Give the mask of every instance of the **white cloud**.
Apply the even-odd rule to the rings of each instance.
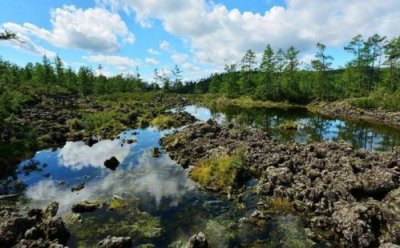
[[[147,64],[155,66],[153,65],[156,65],[160,63],[158,60],[151,58],[146,58],[145,61]]]
[[[164,40],[164,42],[163,40],[160,44],[160,49],[164,50],[165,51],[169,51],[170,49],[170,43]]]
[[[171,58],[176,64],[180,64],[184,62],[188,59],[188,55],[183,53],[176,53],[172,55],[171,54]]]
[[[130,58],[121,56],[105,55],[91,55],[89,56],[82,56],[82,59],[95,63],[105,65],[109,65],[117,67],[120,70],[126,70],[131,69],[139,65],[139,62]]]
[[[152,48],[151,48],[147,50],[148,53],[152,55],[159,55],[160,53],[160,52]]]
[[[194,66],[194,65],[190,63],[186,63],[181,66],[186,70],[193,72],[201,71],[200,67]]]
[[[162,1],[148,0],[97,0],[105,4],[112,4],[114,9],[123,9],[128,12],[134,12],[138,22],[147,27],[151,26],[151,20],[156,19],[161,21],[166,31],[190,42],[191,47],[197,59],[202,62],[220,66],[224,64],[238,61],[247,49],[253,49],[260,55],[268,42],[275,48],[281,47],[285,49],[291,45],[306,53],[310,51],[319,41],[333,47],[341,47],[357,34],[368,36],[375,32],[391,37],[399,35],[400,27],[397,23],[400,18],[400,5],[398,0],[386,0],[382,1],[370,0],[326,0],[322,2],[318,0],[286,0],[286,7],[276,6],[268,10],[263,14],[248,12],[242,12],[236,9],[229,9],[225,6],[220,4],[211,4],[205,0],[166,0]]]
[[[80,170],[86,167],[92,167],[103,168],[104,170],[108,170],[104,165],[104,161],[114,156],[122,163],[129,154],[132,146],[130,145],[125,145],[121,147],[121,140],[115,140],[113,141],[109,140],[103,140],[90,147],[82,142],[67,142],[65,146],[60,150],[58,157],[59,163],[74,170]]]
[[[20,26],[13,23],[4,23],[4,24],[0,26],[0,31],[7,30],[13,31],[13,32],[17,33],[17,39],[7,40],[8,41],[3,41],[4,43],[15,48],[20,49],[44,56],[44,55],[48,57],[55,57],[56,53],[52,51],[46,49],[36,44],[27,36],[22,33],[26,30],[24,28]]]
[[[74,48],[98,52],[106,52],[108,53],[117,51],[120,47],[122,42],[130,44],[134,42],[135,38],[119,15],[111,12],[106,9],[96,7],[96,8],[81,9],[72,5],[70,6],[64,6],[51,11],[51,18],[52,30],[47,30],[30,23],[25,23],[22,25],[9,23],[6,25],[13,25],[15,30],[19,33],[26,36],[35,36],[52,44],[59,47]]]

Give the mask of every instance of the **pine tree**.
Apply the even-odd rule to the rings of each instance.
[[[311,65],[315,72],[316,72],[315,77],[315,86],[314,88],[318,97],[322,99],[327,99],[328,97],[328,93],[333,89],[329,89],[330,85],[330,80],[328,76],[328,69],[329,71],[332,64],[333,57],[325,54],[326,45],[319,43],[317,43],[317,50],[318,48],[316,55],[315,54],[316,59],[311,61]]]

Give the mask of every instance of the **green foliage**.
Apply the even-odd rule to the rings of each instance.
[[[150,123],[151,125],[160,129],[167,129],[173,127],[175,127],[177,123],[176,120],[173,115],[168,115],[164,114],[166,115],[160,115],[154,118]]]
[[[285,120],[285,121],[279,124],[278,127],[279,128],[285,130],[297,130],[298,124],[296,121],[290,120]]]
[[[101,111],[103,112],[93,113],[86,113],[82,121],[82,126],[88,131],[99,133],[104,130],[108,131],[108,132],[116,134],[120,131],[126,128],[122,123],[125,121],[125,115],[121,113],[113,111]]]
[[[191,178],[199,183],[203,186],[215,190],[222,191],[226,191],[230,186],[234,186],[241,181],[240,178],[245,173],[243,173],[245,166],[245,151],[240,149],[232,155],[215,153],[209,158],[204,159],[199,162],[190,172]]]

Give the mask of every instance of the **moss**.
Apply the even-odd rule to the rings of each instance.
[[[156,117],[150,122],[151,125],[160,129],[167,129],[172,127],[176,127],[178,123],[177,122],[176,118],[172,115],[160,115]]]
[[[273,108],[283,108],[300,107],[297,105],[286,102],[281,102],[265,101],[255,100],[249,97],[231,98],[224,97],[213,95],[206,95],[201,97],[200,97],[198,101],[199,101],[207,106],[217,106],[222,108],[224,107],[233,106],[237,106],[243,108],[252,108],[256,107]]]
[[[80,130],[84,127],[83,126],[80,120],[76,118],[74,118],[70,120],[69,119],[68,123],[71,130]]]
[[[278,125],[279,130],[280,129],[287,130],[297,130],[298,124],[296,121],[292,120],[286,120],[284,121]]]
[[[162,230],[159,217],[155,217],[138,209],[137,202],[131,201],[125,201],[121,199],[113,199],[110,203],[116,211],[110,211],[103,209],[96,213],[89,213],[82,215],[82,219],[81,223],[71,223],[69,227],[70,231],[76,238],[78,247],[93,247],[102,239],[109,235],[114,236],[129,236],[133,238],[134,243],[148,242],[149,239],[161,236]]]
[[[117,198],[113,198],[110,202],[108,208],[113,211],[116,210],[127,208],[129,205],[127,201],[123,199]]]
[[[287,213],[292,211],[292,203],[287,199],[279,197],[270,197],[267,202],[271,210],[282,212],[286,212]]]
[[[241,181],[239,177],[243,175],[242,171],[243,172],[245,168],[245,150],[240,149],[232,155],[224,154],[214,154],[210,157],[202,160],[191,170],[190,174],[191,178],[199,183],[204,187],[210,189],[221,191],[227,191],[229,187],[237,184]]]
[[[96,113],[90,113],[86,114],[82,121],[82,124],[85,129],[89,131],[94,132],[97,134],[103,131],[107,131],[114,134],[128,128],[122,123],[125,122],[125,118],[124,114],[112,111],[103,111]]]

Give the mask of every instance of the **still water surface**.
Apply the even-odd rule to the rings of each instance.
[[[72,236],[69,247],[80,247],[95,246],[99,240],[108,235],[134,235],[135,245],[151,243],[159,247],[165,247],[170,243],[179,248],[192,235],[200,231],[205,232],[213,247],[254,247],[257,243],[261,247],[286,247],[296,243],[302,247],[311,247],[300,218],[288,215],[277,215],[260,227],[247,223],[244,218],[249,216],[254,210],[258,200],[254,192],[256,182],[249,182],[243,202],[246,206],[228,201],[223,197],[201,189],[187,177],[187,171],[181,167],[166,154],[154,159],[151,152],[154,147],[159,147],[158,141],[164,135],[174,130],[161,131],[151,127],[146,129],[131,130],[121,133],[118,139],[101,141],[90,147],[82,142],[69,142],[61,149],[38,151],[34,157],[21,163],[17,172],[6,181],[2,182],[1,193],[22,193],[26,200],[21,203],[33,207],[45,207],[48,202],[55,201],[60,203],[59,215],[69,218],[72,204],[84,200],[93,199],[106,202],[116,196],[126,199],[130,202],[132,209],[125,212],[109,211],[106,206],[92,213],[83,214],[81,223],[69,224]],[[221,123],[233,122],[239,126],[261,128],[270,132],[279,140],[305,143],[324,140],[344,140],[359,148],[371,150],[390,150],[400,142],[400,132],[392,128],[360,122],[351,122],[314,115],[300,109],[292,110],[254,108],[250,109],[231,108],[225,109],[212,109],[196,106],[189,106],[173,111],[187,111],[202,121],[212,118]],[[104,167],[104,161],[113,156],[122,162],[114,172]],[[296,121],[297,129],[288,131],[278,127],[286,121]],[[71,192],[71,187],[84,182],[85,188],[77,192]],[[138,216],[135,211],[147,212],[149,216],[142,220]],[[145,226],[150,222],[158,220],[157,225]],[[126,139],[133,139],[137,141],[128,145]],[[31,172],[23,168],[34,168]],[[133,226],[137,233],[131,233]]]

